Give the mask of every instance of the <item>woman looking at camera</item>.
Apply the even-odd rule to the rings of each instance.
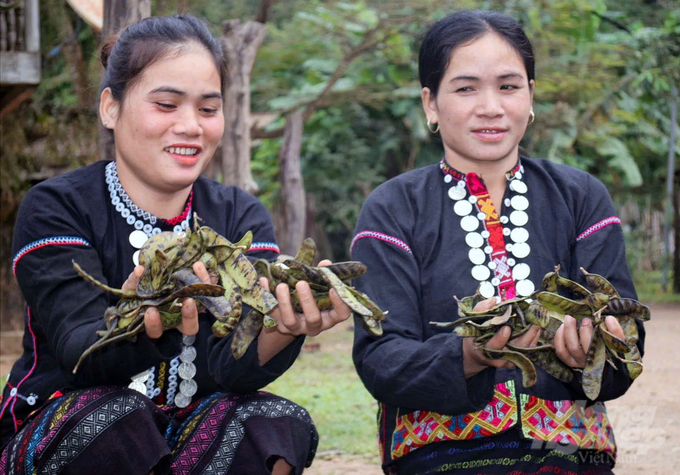
[[[587,400],[579,378],[565,384],[538,368],[537,384],[523,388],[521,372],[506,361],[486,359],[470,338],[460,338],[449,329],[429,325],[431,321],[454,321],[458,314],[455,296],[462,298],[479,290],[486,299],[475,310],[486,310],[500,300],[529,296],[538,288],[544,275],[559,264],[563,277],[584,282],[580,267],[604,276],[626,297],[635,298],[635,290],[626,264],[622,229],[604,184],[583,171],[520,155],[519,142],[536,118],[532,106],[535,87],[534,58],[531,44],[519,24],[511,18],[494,12],[470,11],[456,13],[437,22],[425,35],[420,51],[419,66],[423,107],[431,132],[441,137],[444,151],[442,161],[404,174],[379,186],[363,205],[352,246],[352,258],[366,263],[369,272],[355,284],[389,314],[381,338],[373,338],[357,323],[353,356],[358,373],[379,404],[379,437],[384,473],[424,474],[429,473],[497,474],[562,473],[609,473],[617,449],[603,402],[623,395],[632,382],[625,365],[617,361],[615,370],[606,364],[598,400]],[[572,368],[581,369],[594,331],[588,318],[579,325],[568,315],[552,342],[561,361]],[[536,346],[540,328],[535,326],[511,343],[521,347]],[[501,350],[509,341],[510,327],[504,327],[486,345]],[[609,331],[623,339],[623,331],[615,318],[608,317],[605,323]],[[640,324],[639,348],[641,352],[645,333]]]

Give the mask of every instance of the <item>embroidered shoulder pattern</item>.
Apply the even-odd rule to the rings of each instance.
[[[62,236],[56,237],[44,238],[33,242],[23,247],[14,257],[12,267],[14,275],[16,276],[16,268],[20,259],[29,253],[40,248],[51,245],[77,245],[92,246],[89,242],[84,239],[78,237]]]
[[[411,248],[403,241],[395,237],[378,232],[374,231],[369,231],[368,230],[357,233],[352,242],[350,248],[350,255],[356,242],[361,239],[366,238],[373,238],[388,242],[395,245],[399,247],[408,253],[412,254]]]
[[[610,217],[606,218],[591,226],[575,238],[577,242],[612,224],[617,224],[621,225],[621,220],[615,216]]]
[[[279,247],[276,243],[272,242],[255,242],[250,245],[248,252],[257,251],[261,251],[265,250],[269,251],[273,251],[276,253],[280,253]]]

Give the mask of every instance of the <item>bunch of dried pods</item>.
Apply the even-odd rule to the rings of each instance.
[[[300,280],[308,280],[321,310],[331,308],[328,291],[332,286],[349,306],[363,317],[375,334],[381,334],[379,321],[385,316],[367,297],[347,285],[347,280],[361,276],[367,270],[363,264],[355,262],[338,263],[323,268],[311,266],[315,251],[314,241],[307,239],[296,257],[281,256],[274,265],[264,260],[259,260],[253,265],[245,255],[252,243],[252,233],[248,231],[238,243],[232,243],[208,226],[198,226],[199,218],[194,216],[195,229],[184,233],[163,232],[150,237],[140,251],[139,262],[145,269],[134,290],[125,290],[112,288],[98,281],[86,272],[74,261],[73,266],[79,275],[103,290],[121,298],[117,304],[107,309],[104,316],[106,330],[98,332],[100,338],[82,354],[73,372],[75,373],[83,360],[93,352],[109,344],[126,339],[133,339],[144,329],[144,312],[150,307],[158,307],[164,329],[176,328],[181,322],[181,301],[191,296],[198,301],[200,311],[204,307],[216,317],[212,330],[217,337],[226,337],[237,328],[232,343],[232,352],[237,359],[243,355],[264,325],[275,326],[277,321],[267,315],[279,304],[270,291],[258,285],[258,279],[263,276],[268,277],[272,291],[282,281],[292,287],[292,300],[297,310],[301,311],[294,286]],[[203,262],[211,275],[217,278],[220,285],[204,284],[190,269],[198,261]],[[240,323],[243,302],[252,309]]]
[[[563,324],[565,315],[572,315],[579,323],[585,318],[591,318],[594,330],[591,343],[586,355],[586,363],[581,375],[582,386],[587,397],[594,401],[599,395],[605,364],[609,364],[617,370],[612,358],[616,358],[626,364],[630,376],[633,380],[643,371],[641,356],[637,347],[638,333],[635,318],[645,322],[650,319],[649,309],[635,300],[622,298],[610,282],[602,276],[589,273],[582,268],[588,288],[559,275],[559,265],[554,271],[545,275],[540,290],[527,297],[502,301],[487,311],[475,312],[472,308],[485,299],[478,293],[458,301],[459,319],[453,322],[430,322],[438,327],[454,327],[454,332],[461,337],[472,337],[486,358],[507,360],[516,365],[522,372],[524,387],[533,386],[537,380],[536,364],[552,376],[564,382],[571,382],[579,371],[564,364],[557,356],[553,343],[555,332]],[[508,326],[512,329],[511,340],[527,332],[532,324],[541,326],[541,333],[538,346],[529,348],[517,347],[509,342],[503,350],[493,350],[484,346],[502,326]],[[607,330],[604,322],[607,315],[613,315],[620,323],[625,335],[625,341],[620,339]],[[564,296],[568,291],[575,299]]]

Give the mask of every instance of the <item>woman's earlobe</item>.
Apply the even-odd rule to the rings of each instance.
[[[99,112],[100,118],[104,126],[109,129],[114,129],[119,110],[119,102],[113,96],[110,88],[106,87],[102,92],[100,96]]]

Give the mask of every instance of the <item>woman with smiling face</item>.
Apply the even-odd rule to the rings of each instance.
[[[358,373],[379,404],[379,437],[384,473],[424,474],[429,473],[610,473],[617,448],[603,402],[623,395],[632,382],[625,365],[606,366],[597,402],[586,398],[579,377],[566,384],[538,368],[538,382],[530,388],[523,387],[521,372],[507,361],[486,359],[469,338],[462,339],[447,329],[429,325],[433,321],[454,321],[459,313],[454,296],[461,298],[479,292],[486,298],[476,310],[490,308],[496,301],[531,295],[540,285],[543,276],[559,263],[562,276],[585,283],[579,267],[604,276],[627,298],[636,296],[626,261],[621,226],[604,185],[587,173],[543,160],[520,156],[519,144],[527,128],[536,118],[532,108],[535,85],[533,49],[521,26],[510,17],[489,11],[459,12],[437,22],[424,36],[419,61],[423,108],[431,132],[441,135],[444,155],[440,162],[399,176],[376,188],[362,208],[352,244],[352,257],[368,265],[368,273],[355,284],[389,314],[382,337],[374,338],[357,323],[353,356]],[[558,358],[573,368],[583,368],[593,332],[592,322],[567,317],[553,339]],[[523,347],[536,346],[540,329],[536,326],[510,343]],[[509,342],[510,328],[502,328],[486,345],[499,350]],[[612,316],[605,321],[609,331],[623,338],[623,330]],[[644,330],[640,324],[639,350],[643,350]]]
[[[231,338],[215,339],[210,328],[215,319],[208,313],[199,314],[192,298],[183,301],[181,326],[163,333],[159,311],[151,307],[144,315],[145,331],[134,341],[115,342],[85,359],[74,376],[72,371],[81,354],[98,339],[97,331],[104,330],[103,313],[116,300],[76,275],[72,261],[109,286],[133,290],[144,269],[138,265],[139,249],[151,235],[164,231],[181,232],[194,225],[194,215],[234,243],[250,230],[255,238],[247,256],[272,260],[278,254],[272,223],[261,202],[236,187],[227,187],[201,176],[220,141],[224,127],[222,107],[225,73],[220,45],[201,21],[189,16],[143,19],[106,43],[101,54],[106,71],[101,93],[100,118],[115,140],[115,161],[102,161],[34,186],[21,203],[13,242],[15,274],[27,303],[23,354],[13,368],[0,403],[1,446],[0,473],[124,474],[175,473],[299,474],[312,461],[319,437],[307,411],[291,402],[259,390],[285,372],[296,359],[306,335],[315,335],[350,317],[350,309],[332,292],[333,310],[320,312],[306,283],[297,286],[305,313],[294,313],[287,287],[281,284],[275,293],[280,304],[270,315],[278,321],[276,328],[263,330],[240,360],[232,359]],[[203,283],[211,278],[202,262],[192,268]]]

